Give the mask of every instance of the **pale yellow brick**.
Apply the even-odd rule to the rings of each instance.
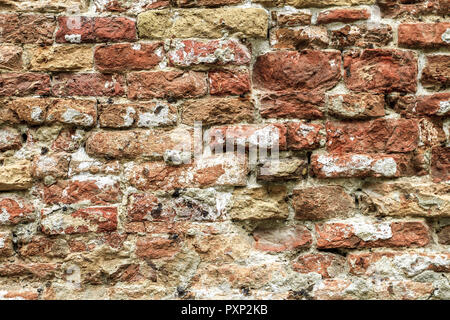
[[[264,9],[256,8],[221,8],[219,9],[202,9],[168,10],[154,10],[141,13],[138,17],[138,29],[140,37],[161,39],[168,38],[188,38],[192,37],[203,38],[219,38],[225,35],[234,35],[242,37],[263,38],[267,36],[268,20],[268,14]]]

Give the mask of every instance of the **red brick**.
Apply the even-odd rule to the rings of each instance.
[[[404,119],[379,119],[375,120],[362,122],[326,122],[327,140],[327,149],[329,152],[340,153],[352,152],[353,153],[371,153],[382,152],[386,153],[397,152],[407,152],[415,150],[418,146],[419,138],[419,129],[418,122],[414,120]]]
[[[450,23],[424,23],[404,24],[400,24],[398,28],[398,44],[399,46],[415,48],[431,48],[446,47],[450,46]]]
[[[370,94],[364,93],[353,93],[349,94],[333,95],[328,97],[328,113],[338,118],[349,119],[364,119],[368,118],[381,117],[385,115],[385,100],[383,95]]]
[[[211,40],[207,41],[185,40],[175,40],[171,48],[168,53],[169,60],[172,65],[180,67],[186,67],[196,65],[226,65],[230,64],[239,65],[244,65],[250,63],[251,57],[249,50],[245,46],[234,40]]]
[[[146,157],[162,158],[164,154],[167,150],[172,150],[190,152],[192,147],[192,131],[181,128],[177,128],[169,131],[155,129],[150,131],[100,131],[92,133],[86,142],[86,150],[88,154],[95,157],[118,158],[134,158],[139,156]]]
[[[52,123],[56,122],[66,124],[74,125],[82,127],[91,127],[96,124],[97,116],[96,105],[95,101],[91,100],[71,99],[51,99],[51,104],[46,113],[46,123]]]
[[[38,300],[39,296],[37,292],[27,291],[3,291],[0,295],[0,299],[3,300]]]
[[[432,55],[426,57],[426,63],[425,67],[422,72],[421,82],[424,87],[433,90],[440,90],[445,89],[450,87],[450,55]]]
[[[295,213],[295,218],[301,220],[316,220],[350,216],[355,211],[355,203],[353,198],[340,186],[318,186],[316,187],[312,187],[297,189],[293,190],[293,196],[292,201]]]
[[[417,97],[417,102],[415,105],[414,112],[420,115],[433,116],[446,117],[450,115],[450,93],[439,93],[435,94]]]
[[[82,73],[74,74],[62,73],[54,76],[52,90],[54,95],[59,96],[123,96],[125,93],[125,80],[122,75],[93,73]]]
[[[77,157],[73,157],[70,163],[69,172],[69,177],[73,177],[79,174],[87,173],[91,174],[120,175],[122,165],[116,160],[108,161],[99,161],[89,157],[85,157],[88,159],[79,158],[78,155],[82,155],[84,158],[84,152],[82,151],[75,156]]]
[[[445,182],[450,180],[450,147],[435,147],[432,149],[431,166],[431,175],[434,182]]]
[[[69,240],[68,243],[70,250],[70,252],[74,253],[75,252],[85,252],[89,250],[88,246],[84,241],[76,240]]]
[[[58,29],[55,38],[57,43],[67,43],[65,42],[76,43],[103,42],[133,41],[136,40],[136,32],[135,21],[124,17],[72,17],[60,16],[58,19]]]
[[[109,233],[106,233],[101,236],[101,240],[102,238],[111,248],[120,249],[123,247],[125,240],[127,240],[128,235],[117,232],[113,232]]]
[[[420,134],[420,138],[421,144],[426,147],[432,147],[441,145],[446,143],[447,138],[444,129],[444,124],[443,119],[438,118],[434,117],[424,117],[419,120]]]
[[[337,9],[333,10],[329,10],[320,12],[317,18],[317,24],[326,24],[330,23],[339,22],[347,23],[356,21],[361,20],[366,20],[370,18],[370,12],[366,9]]]
[[[311,158],[311,174],[319,178],[368,177],[395,177],[421,175],[426,174],[423,155],[400,154],[344,154],[340,155],[332,154],[314,154]]]
[[[136,255],[141,258],[157,259],[164,258],[169,258],[173,256],[180,251],[180,245],[176,240],[163,238],[152,238],[148,237],[138,239],[136,243]]]
[[[97,205],[103,205],[109,203],[120,202],[120,187],[118,182],[109,178],[100,178],[96,179],[94,178],[90,180],[66,180],[58,181],[57,183],[47,187],[43,187],[42,194],[43,201],[47,204],[55,204],[59,203],[66,204],[70,204],[82,202],[85,203],[89,203]]]
[[[193,126],[195,121],[201,121],[203,125],[212,125],[229,124],[243,122],[253,122],[254,118],[254,112],[255,108],[252,102],[248,98],[208,97],[203,99],[191,100],[187,100],[181,105],[182,113],[182,124]]]
[[[242,71],[222,70],[216,70],[208,73],[210,92],[211,95],[244,95],[250,91],[250,77],[248,71]]]
[[[429,142],[434,142],[445,143],[445,135],[443,131],[443,122],[448,112],[448,103],[450,96],[448,93],[439,93],[420,96],[399,94],[395,93],[388,96],[387,99],[387,103],[390,107],[392,109],[403,117],[410,119],[417,119],[420,129],[421,141],[430,140]]]
[[[253,79],[255,86],[260,89],[266,89],[272,91],[287,90],[312,91],[324,91],[332,88],[337,84],[341,77],[341,58],[339,52],[331,52],[307,50],[302,52],[286,51],[272,52],[259,56],[254,64]]]
[[[308,119],[310,120],[323,118],[325,109],[325,98],[323,94],[312,93],[286,92],[271,92],[269,93],[263,93],[260,100],[261,102],[260,112],[262,117],[267,118],[280,118],[303,119]]]
[[[50,79],[49,75],[45,74],[37,73],[2,73],[0,76],[0,96],[15,96],[38,95],[48,95],[50,92]]]
[[[178,166],[169,166],[162,162],[149,162],[132,166],[126,173],[128,181],[135,187],[142,190],[172,190],[177,188],[218,186],[222,185],[227,186],[239,186],[246,185],[247,171],[247,164],[245,158],[232,154],[220,154],[203,158],[191,164],[185,164]]]
[[[320,124],[301,122],[289,122],[287,126],[287,146],[289,150],[306,150],[317,149],[325,143],[325,137],[324,126]]]
[[[362,24],[356,25],[347,25],[335,30],[330,30],[330,44],[332,48],[343,49],[349,47],[371,48],[376,47],[383,47],[388,45],[393,39],[393,31],[391,26],[387,24]]]
[[[292,265],[294,270],[300,273],[310,273],[312,272],[320,274],[324,278],[331,278],[333,275],[333,271],[338,268],[342,269],[345,264],[345,259],[344,257],[332,254],[328,254],[308,254],[300,256]]]
[[[66,178],[69,170],[70,156],[61,152],[56,154],[35,156],[33,160],[32,167],[32,174],[34,178],[43,179],[46,177],[50,176],[54,178]]]
[[[21,135],[19,131],[11,127],[4,127],[0,129],[0,151],[12,150],[16,149],[20,149],[22,145],[22,139]]]
[[[127,211],[128,217],[130,221],[143,221],[147,220],[152,221],[160,221],[171,220],[175,216],[175,212],[171,210],[164,207],[164,205],[160,199],[150,194],[131,194],[129,200]]]
[[[23,68],[22,61],[22,55],[23,51],[21,47],[17,46],[9,45],[1,45],[0,48],[0,69],[11,71],[17,71],[22,69]]]
[[[253,237],[255,241],[255,248],[262,251],[279,252],[309,247],[312,243],[312,237],[310,232],[305,226],[285,226],[285,227],[270,229],[256,229],[253,233]]]
[[[59,239],[49,238],[45,236],[37,235],[30,238],[21,239],[18,243],[18,249],[21,256],[26,257],[41,257],[58,258],[62,258],[66,257],[69,253],[67,243],[64,239]]]
[[[20,263],[5,263],[0,265],[0,277],[27,277],[42,279],[49,279],[54,277],[58,271],[59,265],[51,263],[32,263],[28,264]]]
[[[240,125],[230,126],[214,127],[210,129],[209,134],[211,140],[210,143],[211,148],[215,148],[219,146],[225,148],[228,143],[231,146],[237,146],[240,148],[246,148],[253,147],[271,149],[278,143],[279,150],[286,150],[286,127],[281,124],[259,124],[257,125]]]
[[[8,197],[2,197],[0,200],[0,225],[19,224],[19,223],[30,222],[35,219],[35,214],[33,205],[29,201],[19,197],[10,198]]]
[[[448,3],[446,9],[446,0],[417,0],[413,1],[397,0],[384,0],[376,2],[380,8],[383,17],[394,18],[420,18],[427,15],[436,14],[445,14],[445,12],[448,12]]]
[[[74,128],[66,128],[61,130],[56,138],[53,142],[51,149],[55,151],[62,151],[71,152],[77,150],[81,145],[83,137],[79,132],[79,131]]]
[[[317,239],[317,247],[321,249],[342,248],[364,248],[387,247],[411,247],[415,246],[420,247],[426,246],[430,241],[429,231],[427,226],[420,222],[406,222],[402,222],[382,223],[377,223],[373,224],[369,223],[350,224],[346,223],[328,223],[316,225]]]
[[[357,91],[369,91],[381,93],[387,93],[395,91],[404,92],[415,92],[417,88],[417,60],[413,52],[388,49],[369,49],[366,50],[347,53],[344,57],[345,79],[345,83],[349,89]]]
[[[95,48],[94,56],[96,67],[100,72],[111,71],[122,71],[133,70],[150,69],[156,66],[162,59],[162,43],[158,42],[157,43],[147,44],[124,44],[102,45]]]
[[[20,123],[20,120],[15,112],[10,108],[8,106],[9,102],[5,99],[2,100],[0,97],[0,102],[3,106],[0,110],[0,124],[5,125],[3,124],[14,125]]]
[[[125,263],[127,264],[120,265],[115,272],[111,274],[110,273],[109,278],[112,283],[121,282],[127,282],[131,283],[142,280],[142,276],[140,272],[141,265],[137,264],[133,264]],[[100,281],[96,281],[101,283],[101,279],[98,280]],[[156,276],[154,279],[156,280]]]
[[[46,116],[46,112],[50,105],[52,101],[48,98],[30,98],[16,98],[11,100],[5,104],[5,108],[11,111],[16,119],[16,123],[23,122],[33,125],[41,124],[44,123]]]
[[[47,213],[43,212],[41,218],[41,228],[42,232],[48,235],[69,234],[75,234],[93,232],[108,232],[115,231],[117,227],[117,207],[91,207],[89,208],[79,209],[70,213],[67,213],[62,210],[54,211]]]
[[[2,43],[33,44],[44,44],[49,45],[53,43],[53,35],[55,28],[55,22],[54,17],[41,15],[29,15],[7,14],[0,14],[0,39]]]
[[[359,253],[349,254],[347,257],[348,263],[350,267],[350,273],[357,275],[366,275],[370,276],[379,271],[377,264],[380,260],[387,261],[382,264],[385,264],[391,265],[392,267],[405,270],[408,276],[415,275],[426,270],[431,270],[437,272],[450,272],[450,265],[444,262],[450,260],[450,254],[446,253],[441,254],[437,253],[430,254],[417,252],[399,252],[389,251],[387,252]],[[415,274],[411,273],[413,270]]]
[[[33,160],[32,167],[32,175],[34,178],[43,179],[46,177],[50,176],[54,178],[67,178],[68,172],[69,170],[70,156],[64,153],[59,153],[55,154],[35,156]]]
[[[34,98],[17,98],[10,101],[7,105],[8,108],[14,112],[19,120],[34,125],[46,123],[49,124],[57,123],[87,127],[95,125],[97,116],[96,107],[96,102],[93,100],[69,99]]]
[[[312,26],[307,26],[294,29],[283,28],[279,28],[273,31],[271,36],[272,42],[273,47],[279,49],[293,49],[297,50],[306,49],[317,49],[326,48],[329,43],[329,39],[326,27]]]
[[[206,74],[201,72],[187,71],[189,72],[175,71],[158,71],[154,72],[146,72],[132,73],[128,75],[128,98],[133,99],[160,98],[188,98],[204,96],[207,91],[207,87]]]

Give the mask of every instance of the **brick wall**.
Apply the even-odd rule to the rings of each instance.
[[[450,51],[450,4],[448,0],[108,0],[21,0],[0,2],[0,298],[49,299],[235,299],[450,299]],[[279,159],[250,160],[250,150],[275,144],[280,148]],[[220,149],[224,134],[231,145],[244,152],[207,153],[209,147]],[[186,142],[200,132],[205,137],[203,154]],[[201,120],[201,132],[194,124]]]

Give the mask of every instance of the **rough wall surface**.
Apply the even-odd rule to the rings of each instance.
[[[0,0],[0,298],[11,299],[364,299],[450,299],[450,119],[450,1],[444,0],[125,0]],[[236,152],[203,154],[190,163],[181,161],[194,157],[190,146],[182,152],[176,149],[196,134],[194,123],[201,120],[205,149],[221,144],[223,133],[242,149],[279,143],[280,160],[261,160],[255,164]]]

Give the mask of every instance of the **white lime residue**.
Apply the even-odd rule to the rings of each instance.
[[[93,117],[90,115],[79,112],[79,111],[72,108],[68,108],[63,114],[62,116],[65,123],[73,124],[77,124],[85,126],[91,126],[94,122]]]
[[[393,176],[396,174],[397,170],[397,165],[394,159],[392,158],[384,158],[386,159],[381,159],[376,161],[372,166],[372,168],[375,172],[387,177]]]
[[[314,131],[315,127],[306,125],[307,124],[301,123],[299,127],[299,131],[303,137],[307,137],[310,133]]]
[[[66,225],[64,219],[64,215],[58,214],[49,214],[44,217],[41,221],[42,227],[43,227],[48,230],[51,230],[52,232],[63,233]]]
[[[216,207],[218,215],[219,216],[223,214],[232,197],[232,194],[230,193],[220,192],[222,193],[218,193],[216,197]]]
[[[131,126],[133,124],[134,120],[134,116],[136,112],[133,107],[127,107],[126,109],[126,113],[123,117],[124,121],[124,126],[127,127]]]
[[[9,220],[10,216],[7,210],[3,207],[1,210],[0,215],[0,223],[7,223]]]
[[[394,176],[397,171],[397,164],[393,158],[388,158],[380,159],[374,162],[374,159],[368,156],[362,155],[353,155],[349,161],[344,163],[338,163],[339,159],[332,156],[320,155],[317,160],[322,166],[322,170],[326,176],[331,176],[336,173],[340,173],[348,171],[356,172],[361,171],[367,170],[371,170],[382,175],[387,177]]]
[[[276,127],[272,126],[266,126],[266,127],[256,130],[248,139],[250,145],[257,146],[261,149],[262,148],[274,148],[279,142],[279,131]],[[241,140],[241,144],[243,144],[242,142]]]
[[[1,290],[0,291],[0,300],[26,300],[22,297],[17,296],[15,297],[8,298],[4,297],[9,293],[7,291]]]
[[[138,118],[138,127],[152,127],[157,126],[163,124],[168,124],[171,122],[169,118],[169,106],[165,104],[158,104],[153,111],[149,112],[145,112],[139,113]]]
[[[217,63],[222,64],[226,64],[235,60],[235,55],[236,53],[234,47],[238,47],[240,51],[246,54],[245,59],[250,60],[250,55],[245,47],[238,43],[232,40],[222,40],[218,41],[213,41],[205,42],[202,44],[198,44],[199,47],[215,46],[213,53],[209,53],[208,49],[205,53],[197,54],[192,47],[190,50],[186,50],[184,41],[177,41],[173,46],[173,48],[169,53],[170,60],[177,64],[186,66],[194,64],[212,64]]]
[[[366,156],[362,155],[353,155],[350,162],[342,164],[337,163],[338,159],[333,157],[324,155],[320,155],[318,158],[318,162],[323,165],[322,170],[327,176],[331,176],[335,173],[340,173],[344,172],[348,170],[364,170],[369,168],[371,163],[372,163],[372,159]]]
[[[103,189],[106,187],[113,186],[116,182],[117,184],[117,178],[115,177],[104,176],[104,177],[85,175],[79,175],[75,177],[74,176],[73,180],[82,182],[85,181],[95,181],[95,183],[99,189]]]
[[[33,106],[35,107],[32,107],[31,115],[31,119],[36,122],[42,122],[44,120],[43,113],[41,108],[37,106]]]
[[[441,38],[444,42],[449,43],[450,43],[450,28],[449,28],[442,34]]]
[[[93,158],[92,158],[86,153],[84,148],[79,148],[76,152],[72,154],[72,163],[76,163],[78,164],[78,168],[81,172],[88,169],[92,166],[97,166],[102,167],[103,163]],[[69,174],[70,176],[72,172],[72,168],[69,168]]]
[[[352,224],[354,231],[355,235],[364,241],[373,241],[385,239],[390,239],[392,236],[392,231],[389,223],[384,223],[374,224],[362,222],[353,222]]]
[[[163,157],[164,161],[173,165],[177,165],[186,164],[191,162],[191,152],[187,151],[171,150],[165,150]]]
[[[81,43],[81,35],[79,34],[69,34],[64,36],[66,41],[70,43]]]
[[[443,116],[441,115],[446,115],[450,110],[450,100],[448,101],[441,101],[439,105],[439,110],[435,113],[438,115]]]
[[[229,185],[234,184],[239,185],[242,181],[244,177],[245,173],[242,168],[245,164],[246,159],[235,154],[224,153],[222,154],[216,154],[212,156],[200,158],[196,163],[195,170],[199,170],[219,166],[222,168],[224,173],[217,179],[216,184],[219,185]],[[193,177],[188,177],[189,181],[192,181]]]
[[[428,269],[431,265],[435,265],[441,267],[446,267],[450,266],[450,260],[444,255],[439,255],[435,257],[413,254],[402,254],[404,255],[395,256],[392,262],[394,266],[402,270],[406,275],[410,276],[414,276]]]

